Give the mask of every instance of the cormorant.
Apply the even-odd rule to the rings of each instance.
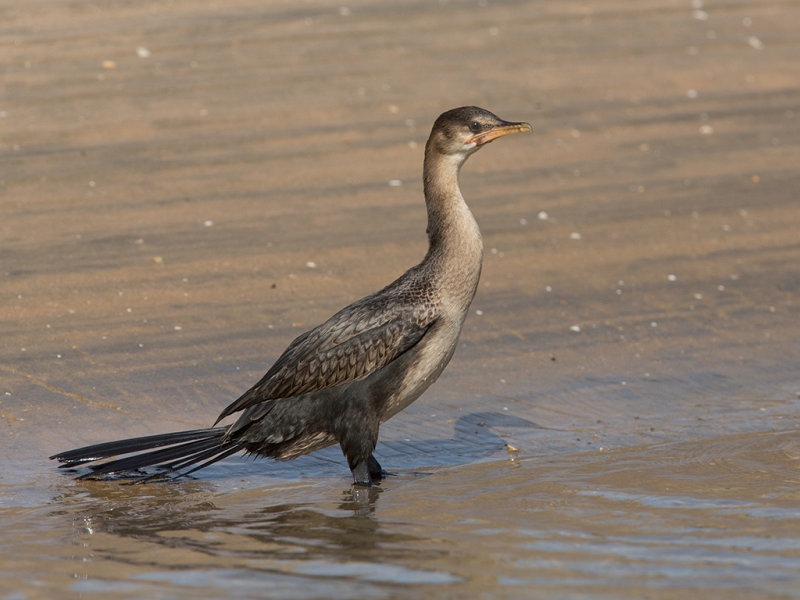
[[[320,325],[296,338],[256,385],[223,410],[212,428],[156,435],[104,443],[52,455],[67,468],[126,454],[133,455],[91,465],[84,477],[95,477],[113,473],[142,478],[142,467],[159,466],[156,478],[165,474],[186,475],[239,451],[286,461],[338,442],[349,464],[355,484],[368,486],[385,474],[373,454],[381,424],[416,400],[439,376],[451,358],[479,280],[484,249],[479,228],[460,191],[458,181],[459,170],[469,156],[492,140],[509,134],[532,131],[529,123],[505,121],[479,107],[462,107],[445,112],[436,119],[424,151],[424,191],[427,208],[429,248],[423,260],[386,287],[347,306]],[[216,426],[224,417],[242,411],[240,417],[230,426]]]

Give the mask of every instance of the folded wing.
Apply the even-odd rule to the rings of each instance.
[[[260,381],[220,413],[217,422],[231,414],[272,399],[292,397],[365,378],[390,363],[421,341],[426,332],[435,321],[435,316],[430,310],[422,314],[414,309],[376,310],[372,302],[351,306],[339,312],[326,322],[296,338]]]

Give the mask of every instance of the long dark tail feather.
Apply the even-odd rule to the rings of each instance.
[[[183,476],[209,465],[243,449],[242,445],[234,441],[223,441],[227,428],[218,427],[142,437],[98,444],[72,450],[49,457],[62,462],[61,468],[73,468],[107,458],[134,453],[114,460],[88,465],[90,471],[79,478],[100,477],[111,474],[120,474],[126,477],[147,480],[172,476]],[[154,474],[144,473],[140,470],[147,467],[156,467],[160,469]]]

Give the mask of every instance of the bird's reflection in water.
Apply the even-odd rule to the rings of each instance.
[[[272,560],[350,560],[363,561],[372,560],[375,549],[404,545],[405,536],[383,531],[374,513],[382,491],[379,487],[321,490],[319,486],[292,485],[283,489],[257,489],[223,495],[216,502],[213,483],[189,480],[178,483],[172,482],[127,486],[112,481],[77,481],[57,500],[61,506],[57,512],[60,517],[68,516],[81,543],[91,543],[92,536],[103,532],[104,548],[135,547],[134,541],[165,546],[235,559],[268,558]],[[122,542],[108,546],[108,535]],[[123,560],[138,562],[133,552]],[[308,502],[297,501],[304,495],[308,496]]]
[[[353,486],[351,489],[346,491],[344,500],[340,506],[343,510],[352,510],[354,515],[359,516],[368,516],[375,512],[375,506],[379,496],[382,492],[382,488],[376,487],[366,488],[362,486]]]

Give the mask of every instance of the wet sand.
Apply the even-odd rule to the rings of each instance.
[[[790,2],[569,2],[403,4],[242,2],[208,5],[182,2],[88,5],[40,1],[1,8],[6,65],[0,100],[0,320],[1,512],[0,598],[253,598],[421,597],[787,598],[800,596],[800,376],[800,277],[800,171],[800,89],[796,72],[800,7]],[[391,281],[425,253],[425,219],[420,176],[423,144],[435,116],[464,103],[485,106],[505,118],[532,121],[535,135],[503,139],[470,159],[461,176],[462,189],[483,231],[486,253],[481,283],[453,363],[424,397],[384,426],[376,455],[396,475],[371,492],[353,492],[345,463],[336,448],[286,464],[233,458],[181,484],[136,486],[75,481],[53,469],[46,456],[77,445],[211,424],[221,408],[252,384],[295,336],[349,302]]]

